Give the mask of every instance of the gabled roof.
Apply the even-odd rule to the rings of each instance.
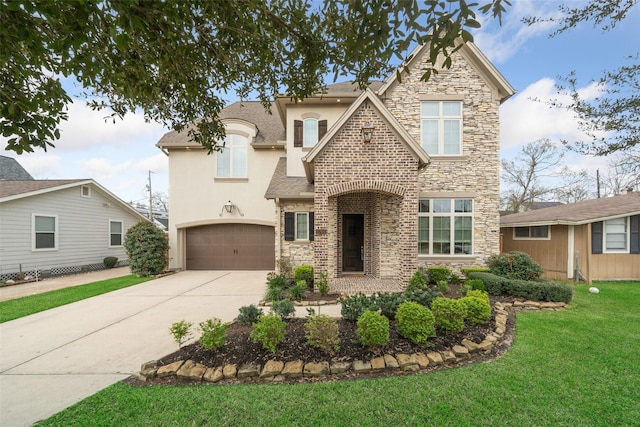
[[[271,108],[271,114],[267,111],[259,101],[250,101],[244,102],[238,101],[221,110],[218,117],[223,121],[236,119],[245,121],[256,127],[257,133],[253,140],[254,145],[264,145],[269,146],[286,139],[285,130],[283,125],[277,108]],[[201,145],[189,140],[188,131],[194,125],[189,125],[182,132],[172,131],[165,133],[156,145],[158,148],[175,148],[179,147],[202,148]]]
[[[628,193],[606,198],[594,199],[568,204],[513,214],[500,217],[500,227],[508,227],[565,224],[570,225],[578,225],[620,217],[640,214],[640,192],[629,192]]]
[[[278,162],[271,180],[265,194],[265,199],[313,199],[314,195],[314,186],[304,177],[288,177],[286,170],[286,157],[281,157]]]
[[[421,164],[427,164],[431,161],[428,155],[389,111],[375,93],[371,89],[367,88],[328,131],[325,135],[302,160],[308,180],[312,183],[314,176],[314,168],[313,163],[315,159],[323,150],[329,142],[354,114],[365,101],[370,102],[373,107],[381,118],[386,122],[389,127],[405,145],[408,149]]]
[[[459,52],[466,57],[469,62],[490,85],[495,88],[501,103],[505,101],[517,92],[511,85],[475,44],[468,42],[463,44]],[[410,59],[406,65],[411,68],[413,63],[428,50],[428,45],[424,44],[416,47],[410,55]],[[386,91],[394,82],[398,81],[398,73],[392,73],[389,78],[376,93],[382,97]],[[399,71],[401,74],[406,73],[400,67]]]
[[[114,194],[91,179],[77,179],[73,180],[38,180],[16,181],[3,181],[0,185],[0,203],[36,196],[42,194],[53,192],[84,185],[92,186],[102,192],[122,209],[128,211],[142,220],[148,220],[145,216],[141,214],[132,206],[126,203]]]
[[[17,160],[10,157],[4,156],[0,156],[0,180],[4,181],[7,180],[33,180],[34,178],[19,164]]]

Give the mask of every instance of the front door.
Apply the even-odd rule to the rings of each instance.
[[[364,214],[343,214],[343,229],[342,233],[343,251],[343,272],[363,272],[364,260]]]

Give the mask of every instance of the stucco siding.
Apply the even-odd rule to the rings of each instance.
[[[0,274],[19,272],[21,264],[23,271],[46,270],[68,266],[78,266],[101,263],[106,256],[114,256],[126,261],[127,255],[123,246],[110,247],[109,232],[110,221],[121,221],[123,225],[123,242],[127,229],[139,221],[140,217],[121,208],[118,204],[94,187],[91,188],[91,197],[81,197],[79,186],[29,197],[3,202],[1,207],[0,224]],[[57,250],[33,250],[33,240],[32,219],[34,215],[57,216]]]

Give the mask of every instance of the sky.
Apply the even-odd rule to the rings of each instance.
[[[607,33],[587,23],[554,38],[547,37],[553,30],[553,25],[544,23],[528,26],[520,21],[523,16],[550,16],[556,13],[561,2],[553,0],[512,0],[500,27],[497,21],[487,18],[481,19],[482,28],[473,33],[478,46],[518,92],[501,106],[501,158],[512,159],[526,143],[546,138],[560,145],[560,140],[581,137],[577,123],[570,112],[550,108],[541,100],[560,99],[556,93],[555,83],[575,69],[578,75],[581,91],[586,96],[593,96],[598,92],[592,80],[598,79],[605,70],[615,68],[626,63],[627,57],[640,51],[640,6],[635,6],[626,20]],[[141,114],[130,114],[120,121],[104,120],[108,112],[91,110],[82,99],[76,99],[69,108],[69,120],[61,124],[61,138],[46,152],[39,149],[34,152],[18,155],[11,151],[0,150],[1,155],[15,158],[36,179],[72,179],[91,178],[126,202],[144,202],[148,199],[147,184],[150,170],[152,191],[168,194],[168,157],[154,145],[169,130],[156,123],[146,123]],[[607,159],[568,153],[563,163],[577,170],[586,168],[594,177],[596,169],[605,170]],[[581,0],[565,0],[565,4],[571,7],[579,7],[585,3]],[[62,83],[69,92],[78,92],[70,79]],[[4,148],[6,139],[0,138],[0,145]],[[236,101],[230,97],[229,103]]]

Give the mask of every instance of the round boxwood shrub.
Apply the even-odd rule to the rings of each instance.
[[[250,333],[250,337],[254,342],[258,342],[262,344],[264,349],[268,349],[272,354],[276,352],[277,345],[284,340],[286,327],[286,323],[280,316],[275,313],[270,313],[260,317],[260,319],[255,323],[253,331]]]
[[[137,224],[129,228],[125,236],[124,245],[128,256],[130,268],[133,274],[144,277],[163,273],[166,265],[166,254],[168,247],[168,243],[163,231],[150,222],[146,221],[142,221]]]
[[[114,267],[117,263],[118,262],[118,258],[113,256],[108,256],[103,259],[103,264],[104,264],[106,268],[110,269]]]
[[[408,301],[401,304],[396,313],[396,326],[399,332],[406,338],[417,344],[427,343],[427,339],[435,335],[435,317],[430,309],[422,305],[415,302]]]
[[[500,276],[513,279],[532,281],[540,278],[543,272],[542,268],[526,253],[517,251],[491,256],[487,263],[491,273]]]
[[[438,326],[447,332],[461,332],[464,328],[464,320],[466,316],[466,308],[463,302],[458,299],[454,299],[441,297],[436,297],[432,303],[431,308],[436,320],[436,325]]]
[[[366,310],[358,319],[356,333],[360,340],[363,346],[367,346],[386,345],[389,339],[389,320],[384,316],[377,312]]]
[[[473,323],[480,324],[487,322],[491,317],[491,306],[487,295],[484,296],[470,295],[472,293],[479,293],[483,291],[470,291],[468,295],[459,300],[465,305],[466,311],[466,319]]]
[[[263,315],[263,310],[257,307],[253,303],[252,305],[240,307],[238,317],[237,315],[236,321],[241,324],[247,325],[251,325],[257,322],[259,318]]]

